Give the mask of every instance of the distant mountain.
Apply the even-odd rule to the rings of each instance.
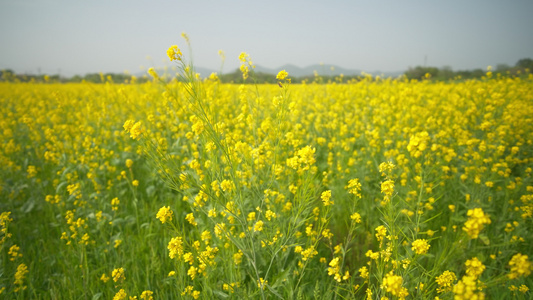
[[[257,72],[276,75],[280,70],[286,70],[290,76],[295,77],[313,76],[316,72],[321,76],[337,76],[341,74],[348,76],[361,75],[363,70],[355,69],[346,69],[335,65],[325,64],[316,64],[302,68],[291,64],[287,64],[277,68],[268,68],[257,64],[254,71]],[[405,71],[387,72],[374,71],[372,72],[365,71],[365,72],[374,76],[395,77],[402,75]],[[169,68],[156,68],[157,73],[161,75],[166,74],[173,76],[178,72],[177,67],[173,67]],[[207,77],[213,72],[220,73],[217,71],[212,69],[195,66],[195,71],[200,74],[203,78]],[[137,76],[147,75],[147,71],[135,74]],[[232,70],[223,73],[232,73],[237,70]]]
[[[255,71],[270,74],[276,74],[282,70],[286,70],[290,76],[296,77],[313,76],[315,72],[322,76],[337,76],[341,74],[346,76],[361,75],[363,70],[355,69],[348,69],[340,67],[335,65],[325,64],[316,64],[302,68],[291,64],[287,64],[275,69],[268,68],[261,66],[256,66]],[[366,71],[364,72],[375,76],[396,77],[403,74],[405,71],[388,72],[384,72],[376,71],[370,72]]]

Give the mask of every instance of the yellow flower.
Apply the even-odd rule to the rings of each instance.
[[[288,72],[287,72],[284,70],[281,71],[277,74],[276,79],[281,80],[283,80],[288,77]]]
[[[197,226],[197,222],[195,220],[193,213],[190,213],[186,215],[186,219],[191,225],[196,226]]]
[[[470,260],[467,260],[465,264],[467,268],[466,273],[466,275],[471,276],[475,278],[477,278],[482,274],[486,267],[483,264],[477,257],[475,257]]]
[[[332,201],[330,201],[331,195],[331,190],[329,190],[322,192],[321,197],[321,198],[323,202],[324,206],[328,206],[334,204],[334,202]]]
[[[141,135],[143,131],[141,128],[141,123],[140,121],[136,123],[131,127],[130,131],[130,137],[133,139],[137,139]]]
[[[394,191],[394,181],[390,179],[388,179],[381,183],[381,193],[385,194],[386,197],[391,197]]]
[[[469,235],[471,239],[477,239],[480,232],[484,227],[484,224],[490,224],[491,222],[490,218],[485,214],[481,208],[476,208],[474,209],[468,210],[467,215],[469,218],[465,223],[463,229]]]
[[[258,287],[262,289],[263,289],[266,287],[264,286],[268,284],[268,281],[263,279],[264,278],[260,278],[258,281]]]
[[[158,74],[157,73],[153,67],[152,67],[148,69],[148,73],[155,79],[159,78]]]
[[[354,195],[359,198],[361,198],[361,193],[360,195],[361,187],[361,183],[360,183],[358,178],[353,179],[349,180],[348,184],[345,188],[347,189],[349,193]]]
[[[439,286],[436,291],[439,293],[447,292],[452,290],[454,281],[457,280],[455,273],[447,270],[443,272],[440,276],[436,277],[436,281]]]
[[[35,176],[37,173],[36,167],[31,165],[27,167],[27,178],[31,178],[35,177]]]
[[[176,257],[181,257],[183,253],[183,242],[181,237],[174,237],[176,238],[172,238],[167,247],[169,251],[169,256],[172,260],[173,259]]]
[[[161,207],[158,212],[156,216],[163,224],[168,221],[171,221],[173,213],[169,206],[165,207]]]
[[[260,221],[257,221],[253,228],[254,232],[259,232],[263,230],[263,223],[264,225],[263,221],[259,220]]]
[[[187,273],[191,278],[191,280],[194,280],[198,272],[198,268],[197,268],[193,266],[192,266],[188,269]]]
[[[382,225],[379,226],[375,228],[376,234],[375,234],[378,241],[381,242],[382,242],[383,238],[385,237],[387,233],[387,229]]]
[[[525,277],[530,275],[533,269],[533,266],[531,260],[530,262],[527,255],[522,255],[521,253],[517,253],[519,254],[514,255],[509,262],[509,265],[511,270],[509,274],[507,276],[511,279],[513,279],[521,277]]]
[[[179,60],[183,59],[182,58],[182,53],[180,49],[179,49],[177,45],[172,45],[167,51],[167,56],[169,57],[170,61]]]
[[[114,269],[112,272],[112,277],[114,282],[121,282],[125,280],[125,276],[124,269],[122,268],[117,268],[119,269]]]
[[[127,168],[131,168],[133,164],[133,160],[129,159],[127,159],[125,165],[126,163],[126,166]]]
[[[395,275],[394,275],[393,271],[390,271],[383,279],[383,288],[388,292],[389,292],[393,295],[398,297],[402,299],[409,295],[409,294],[406,288],[402,286],[403,282],[403,278],[401,276]]]
[[[476,277],[470,276],[463,276],[463,278],[453,287],[454,299],[460,300],[477,299],[484,299],[486,295],[480,291],[480,287],[477,286],[477,281]]]
[[[358,271],[359,271],[359,276],[364,279],[367,279],[369,275],[368,268],[365,266],[361,267]]]
[[[126,299],[127,295],[124,289],[120,289],[115,295],[113,298],[113,300],[122,300]]]
[[[243,63],[247,61],[245,60],[250,56],[245,52],[241,52],[239,56],[239,60]]]
[[[15,274],[15,278],[14,285],[16,285],[15,290],[15,292],[26,289],[26,286],[22,285],[24,284],[25,275],[29,272],[27,266],[23,263],[17,267],[17,270]]]
[[[354,220],[355,223],[360,223],[362,222],[361,217],[359,213],[356,212],[354,213],[350,216],[350,219]]]
[[[149,290],[146,290],[141,293],[140,298],[144,300],[153,300],[153,292]]]
[[[7,254],[11,256],[10,260],[13,261],[16,259],[16,258],[24,256],[22,254],[18,252],[20,249],[21,248],[16,245],[12,245],[14,246],[11,246]]]
[[[130,119],[126,121],[125,122],[123,126],[124,130],[129,133],[131,129],[135,123],[135,121]]]
[[[110,279],[104,272],[100,278],[100,280],[104,282],[105,283]]]
[[[423,239],[418,239],[412,242],[412,250],[415,251],[416,254],[425,254],[429,250],[430,246],[427,240]]]

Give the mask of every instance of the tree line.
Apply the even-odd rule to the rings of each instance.
[[[9,69],[0,70],[0,82],[58,82],[62,83],[71,82],[75,83],[79,82],[102,83],[108,82],[119,83],[142,83],[153,79],[148,76],[136,77],[131,75],[120,73],[91,73],[83,76],[77,75],[70,77],[65,77],[57,75],[43,75],[17,74],[13,71]],[[476,79],[480,79],[487,75],[487,70],[478,69],[453,71],[450,67],[444,67],[440,68],[429,66],[417,66],[408,70],[403,73],[404,77],[410,80],[427,80],[442,81]],[[533,70],[533,59],[525,58],[517,61],[514,66],[510,66],[503,64],[499,64],[495,68],[490,70],[494,76],[524,76]],[[241,71],[237,69],[230,73],[219,75],[218,79],[223,83],[276,83],[277,81],[274,74],[256,72],[248,80],[243,81]],[[366,77],[365,75],[352,75],[348,76],[338,75],[310,75],[299,77],[289,77],[293,83],[329,83],[334,82],[343,83],[353,81],[358,81]],[[174,77],[162,77],[164,80],[176,79]]]

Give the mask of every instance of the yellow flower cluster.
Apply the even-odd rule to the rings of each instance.
[[[288,76],[288,72],[284,70],[281,71],[277,74],[276,79],[281,81],[282,80],[286,79]]]
[[[180,49],[179,49],[177,45],[172,45],[167,51],[167,56],[169,57],[170,61],[179,60],[183,59],[182,58],[182,53]]]
[[[123,268],[117,268],[112,271],[112,276],[111,276],[114,282],[123,282],[125,279],[125,273]]]
[[[327,190],[327,191],[322,192],[321,196],[321,200],[322,200],[324,206],[329,206],[334,204],[334,202],[330,200],[331,198],[331,190]]]
[[[183,239],[180,237],[173,237],[168,244],[169,256],[172,260],[176,257],[179,259],[183,253]]]
[[[15,280],[13,284],[15,285],[15,292],[18,292],[27,288],[28,287],[24,285],[24,280],[26,276],[27,273],[29,273],[28,267],[23,263],[17,267],[17,270],[15,274]]]
[[[463,276],[461,280],[453,287],[454,299],[457,300],[481,300],[485,299],[485,294],[481,291],[479,286],[478,286],[476,277],[470,276]]]
[[[394,275],[393,271],[388,272],[383,279],[383,287],[386,291],[386,292],[390,293],[394,296],[398,297],[398,299],[405,299],[409,294],[408,290],[404,287],[402,286],[403,282],[403,278],[402,277],[398,275]]]
[[[418,239],[412,242],[412,250],[415,251],[416,254],[426,254],[430,247],[430,246],[427,240],[423,239]]]
[[[481,208],[469,209],[466,215],[470,218],[464,223],[463,230],[468,234],[471,239],[477,239],[479,235],[485,224],[490,224],[491,222],[490,218],[485,214]]]
[[[359,179],[355,178],[348,181],[348,185],[345,187],[348,191],[349,193],[354,195],[359,198],[361,198],[362,197],[360,192],[362,187],[360,181],[359,183]]]
[[[158,218],[164,225],[164,223],[172,221],[173,212],[170,208],[169,206],[164,206],[160,208],[156,216],[156,218]]]
[[[125,131],[128,133],[130,133],[130,137],[133,139],[138,139],[141,135],[143,132],[142,128],[141,127],[141,123],[140,121],[135,123],[133,120],[127,120],[124,124],[123,126]]]
[[[452,290],[454,282],[457,280],[455,273],[450,271],[446,270],[440,276],[436,277],[436,281],[439,287],[437,288],[437,292],[440,293],[448,292]]]
[[[416,158],[420,157],[424,151],[425,151],[428,146],[429,136],[428,132],[424,131],[422,132],[421,132],[411,136],[410,139],[408,146],[407,144],[407,149],[412,156]]]
[[[510,269],[510,273],[507,275],[510,279],[514,279],[516,278],[529,276],[533,270],[533,265],[531,261],[529,260],[527,255],[524,255],[520,253],[518,253],[513,256],[509,262]]]

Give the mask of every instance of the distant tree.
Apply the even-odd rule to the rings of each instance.
[[[438,73],[438,79],[443,80],[447,80],[452,79],[455,75],[451,67],[449,66],[445,66],[441,68]]]
[[[426,77],[426,74],[430,74],[430,78],[437,78],[437,77],[439,73],[439,69],[435,67],[426,67],[418,66],[413,69],[414,68],[410,68],[403,74],[409,79],[415,79],[420,80]]]
[[[518,61],[515,66],[519,68],[527,68],[531,70],[533,70],[533,59],[529,58],[525,58],[518,60]]]
[[[496,67],[496,71],[499,72],[503,72],[507,71],[512,68],[509,65],[505,64],[497,64]]]

